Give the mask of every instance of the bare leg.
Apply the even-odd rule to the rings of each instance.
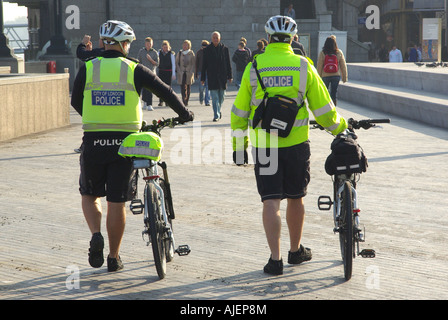
[[[290,252],[295,252],[299,250],[302,234],[304,222],[305,210],[303,201],[303,197],[299,199],[288,199],[286,214],[286,219],[288,226],[290,238]]]
[[[89,228],[92,234],[95,233],[100,232],[101,226],[102,209],[101,206],[101,199],[95,196],[83,195],[82,198],[82,207],[85,218]]]
[[[108,233],[109,243],[109,248],[110,250],[109,257],[114,258],[118,258],[121,243],[125,228],[126,217],[125,202],[120,203],[108,202],[108,211],[106,224]]]
[[[263,202],[263,223],[268,244],[270,248],[271,252],[271,258],[274,260],[281,260],[280,247],[281,219],[279,210],[280,206],[280,199],[270,199]]]

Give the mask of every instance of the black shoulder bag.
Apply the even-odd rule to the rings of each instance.
[[[299,107],[293,99],[280,95],[276,95],[273,97],[269,97],[260,75],[257,69],[257,63],[254,59],[253,66],[256,72],[259,83],[265,94],[264,95],[263,100],[257,108],[254,114],[253,123],[253,128],[255,128],[261,120],[261,128],[265,130],[266,132],[277,135],[281,137],[287,137],[293,127],[299,110],[304,104],[303,102]]]

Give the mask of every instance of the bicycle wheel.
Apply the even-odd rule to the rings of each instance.
[[[149,223],[149,232],[153,251],[154,261],[159,278],[162,279],[166,276],[166,266],[165,243],[164,239],[165,229],[165,224],[162,218],[161,207],[160,202],[160,198],[156,189],[153,183],[146,184],[146,189],[145,210],[147,210]]]
[[[168,197],[168,193],[167,186],[164,180],[162,178],[160,181],[160,185],[164,193],[165,203],[165,209],[167,216],[169,224],[170,222],[171,228],[171,234],[173,234],[173,224],[172,220],[173,214],[172,215],[173,210],[172,203]],[[173,260],[175,252],[174,243],[173,238],[168,235],[170,234],[166,234],[165,241],[165,249],[166,261],[169,262]]]
[[[351,185],[350,181],[345,181],[344,188],[341,194],[341,210],[339,222],[339,234],[341,253],[344,266],[344,276],[346,280],[350,279],[352,275],[352,269],[354,252],[353,229],[353,203]]]

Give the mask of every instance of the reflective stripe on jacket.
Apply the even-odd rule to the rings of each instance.
[[[83,111],[82,121],[84,131],[113,131],[136,132],[140,129],[142,121],[142,113],[140,105],[140,98],[134,86],[134,70],[138,64],[123,57],[113,58],[107,58],[100,57],[86,62],[86,81],[84,90]]]
[[[299,106],[304,101],[313,114],[317,122],[334,134],[338,134],[347,128],[347,122],[337,112],[326,87],[312,64],[309,60],[294,53],[290,45],[286,43],[272,43],[267,46],[265,53],[257,57],[257,68],[270,96],[278,94],[294,99]],[[309,114],[306,107],[302,107],[297,114],[294,126],[289,136],[284,138],[271,135],[265,132],[259,125],[253,130],[252,125],[252,120],[256,109],[263,99],[264,93],[259,84],[256,73],[250,62],[245,70],[240,87],[231,112],[231,125],[233,141],[233,150],[242,150],[248,148],[248,126],[251,144],[255,147],[265,148],[276,147],[280,148],[296,145],[307,141],[309,136]]]

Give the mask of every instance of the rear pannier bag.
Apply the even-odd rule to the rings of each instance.
[[[354,138],[342,134],[334,139],[331,145],[332,152],[327,158],[325,164],[325,172],[329,175],[359,173],[366,172],[368,165],[368,161],[362,149]]]

